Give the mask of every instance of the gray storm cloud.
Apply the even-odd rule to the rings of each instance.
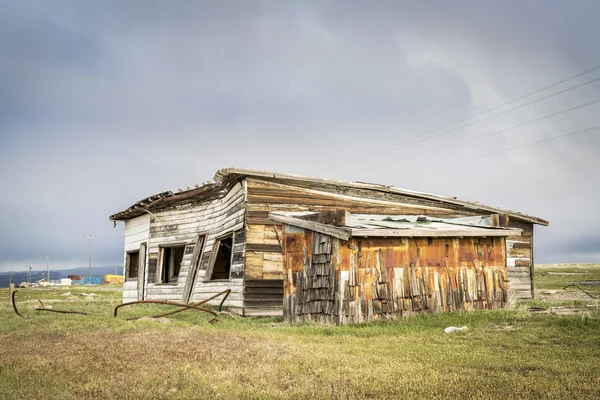
[[[95,264],[122,263],[122,226],[113,227],[107,216],[148,195],[206,181],[219,167],[239,166],[339,179],[376,182],[452,196],[533,214],[550,220],[552,225],[536,229],[536,262],[600,261],[598,178],[600,147],[598,130],[465,162],[444,164],[600,124],[597,104],[423,157],[419,154],[600,98],[600,83],[594,83],[412,146],[398,145],[414,136],[487,109],[600,64],[597,48],[600,32],[596,19],[600,6],[596,1],[454,2],[216,2],[151,2],[5,1],[0,22],[0,270],[17,269],[31,261],[43,265],[43,254],[51,252],[55,266],[78,266],[87,264],[87,243],[82,236],[95,233]],[[597,71],[537,95],[541,97],[600,76]],[[393,151],[372,154],[396,145]]]

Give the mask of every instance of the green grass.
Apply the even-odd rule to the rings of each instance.
[[[596,284],[600,281],[600,263],[599,265],[582,268],[559,268],[561,269],[539,268],[535,268],[535,282],[536,288],[561,290],[566,286],[570,284],[577,284],[583,289],[592,294],[600,296],[600,285]]]
[[[0,394],[9,399],[51,398],[56,399],[96,398],[167,399],[212,398],[325,398],[329,399],[364,398],[465,398],[480,399],[565,398],[588,399],[600,398],[600,320],[596,311],[572,316],[535,315],[522,309],[429,315],[356,326],[288,325],[275,318],[234,318],[223,313],[216,324],[208,323],[212,316],[203,312],[187,311],[159,321],[125,321],[127,317],[150,314],[171,308],[147,305],[123,308],[118,318],[112,318],[113,307],[120,302],[120,291],[72,287],[67,289],[22,289],[16,295],[23,318],[16,317],[8,301],[6,289],[0,292]],[[35,312],[37,297],[58,309],[88,311],[89,316]],[[468,325],[469,331],[444,335],[443,327]],[[92,299],[80,296],[81,291],[101,295]],[[60,296],[68,290],[76,296]]]

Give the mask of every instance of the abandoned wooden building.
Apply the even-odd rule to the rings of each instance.
[[[351,323],[414,313],[503,307],[510,298],[533,298],[533,247],[534,225],[549,225],[543,219],[524,214],[451,198],[375,184],[338,181],[227,167],[217,172],[212,182],[174,193],[169,191],[150,196],[111,216],[111,220],[125,222],[125,277],[123,300],[159,299],[186,302],[200,301],[225,289],[232,289],[224,305],[243,315],[284,315],[287,321],[324,321],[332,323]]]

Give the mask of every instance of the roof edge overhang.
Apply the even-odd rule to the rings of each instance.
[[[224,197],[238,179],[233,178],[217,183],[211,182],[185,190],[181,190],[176,193],[169,191],[150,196],[135,203],[125,210],[109,216],[109,220],[114,221],[125,220],[138,217],[147,213],[152,215],[155,212],[159,212],[165,209],[168,209],[178,203],[188,201],[206,201]]]
[[[407,190],[379,184],[334,180],[258,170],[235,168],[230,167],[218,170],[214,177],[214,183],[210,182],[201,186],[175,193],[168,191],[159,193],[142,199],[126,209],[110,216],[108,220],[115,221],[131,219],[167,208],[178,202],[193,199],[197,201],[207,200],[224,195],[232,183],[251,177],[274,181],[279,180],[322,183],[345,187],[370,190],[407,196],[435,201],[443,205],[444,203],[463,207],[471,211],[480,211],[492,214],[506,214],[511,218],[518,221],[547,226],[549,221],[534,216],[475,203],[428,193]]]

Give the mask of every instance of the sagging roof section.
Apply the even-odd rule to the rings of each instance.
[[[279,181],[324,184],[334,185],[343,188],[353,188],[398,194],[419,199],[425,199],[437,202],[442,206],[446,204],[462,207],[469,211],[498,214],[507,214],[516,220],[543,225],[549,225],[548,221],[540,218],[516,212],[442,196],[426,193],[407,190],[379,184],[359,182],[350,182],[318,178],[256,170],[233,168],[225,168],[216,172],[213,181],[194,188],[174,193],[170,191],[160,193],[146,198],[137,202],[127,209],[110,216],[110,220],[121,220],[133,218],[154,211],[167,209],[177,204],[188,201],[201,202],[224,196],[234,183],[250,177],[275,182]]]
[[[381,215],[347,214],[331,223],[323,223],[318,220],[319,213],[270,212],[268,218],[274,221],[302,228],[308,229],[347,241],[351,237],[499,237],[518,236],[522,235],[522,230],[514,228],[494,227],[486,223],[486,218],[473,219],[469,222],[462,218],[450,219],[440,219],[423,216],[408,215],[404,216],[394,215]]]

